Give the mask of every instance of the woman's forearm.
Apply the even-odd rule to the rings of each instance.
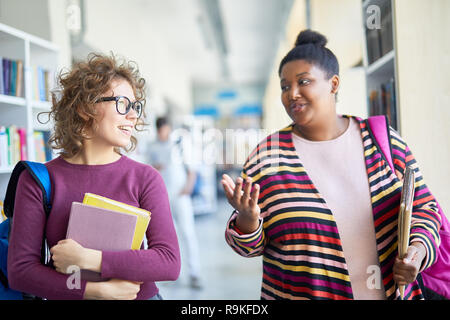
[[[80,264],[80,268],[83,269],[92,271],[97,272],[101,272],[102,255],[102,251],[91,249],[87,249],[86,247],[85,252],[85,253],[82,260]]]
[[[103,286],[102,282],[87,282],[83,298],[85,300],[98,300],[102,299],[101,291],[102,292],[101,286],[102,287]]]

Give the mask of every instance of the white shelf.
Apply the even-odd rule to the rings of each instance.
[[[39,111],[50,111],[52,105],[51,104],[49,101],[33,101],[32,104],[33,109],[35,109]]]
[[[396,51],[392,50],[377,60],[367,67],[366,72],[368,75],[372,74],[384,66],[389,62],[394,60],[395,56],[395,52]]]
[[[56,45],[46,40],[37,37],[0,23],[0,56],[12,60],[19,60],[23,61],[23,97],[18,97],[0,94],[0,126],[8,127],[14,125],[18,128],[24,128],[26,131],[27,159],[33,161],[36,159],[35,150],[35,144],[33,131],[37,129],[50,130],[51,124],[39,124],[36,117],[39,112],[47,111],[51,111],[51,103],[47,101],[36,101],[34,90],[35,75],[33,73],[34,68],[38,66],[52,73],[57,73],[59,54],[59,50]],[[9,177],[13,170],[13,166],[7,167],[3,165],[0,169],[0,201],[4,198]],[[44,115],[42,120],[46,120]]]
[[[1,167],[0,170],[0,174],[10,174],[12,172],[13,168],[14,167],[5,167],[7,168]]]
[[[26,106],[26,102],[25,98],[7,95],[0,94],[0,103],[15,106]]]
[[[381,21],[381,29],[385,28],[384,33],[380,31],[375,38],[368,41],[366,32],[363,32],[363,41],[364,45],[363,52],[363,58],[366,76],[366,88],[368,115],[372,115],[382,113],[393,115],[390,119],[392,126],[399,131],[399,114],[397,88],[398,86],[398,78],[396,73],[397,57],[395,38],[395,16],[393,12],[394,6],[393,0],[365,0],[362,5],[363,27],[367,32],[367,27],[364,23],[367,14],[371,14],[367,10],[369,6],[375,5],[380,7]],[[381,51],[388,47],[393,49],[376,60],[369,64],[369,52],[373,52],[374,50]],[[392,105],[391,103],[385,104],[381,98],[383,85],[385,90],[389,90],[389,94],[394,95],[396,104]],[[378,44],[373,42],[378,40]],[[388,31],[393,33],[391,36]],[[373,46],[371,49],[367,46]],[[389,108],[389,113],[386,108]]]

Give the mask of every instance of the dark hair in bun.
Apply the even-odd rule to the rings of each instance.
[[[326,37],[318,32],[307,29],[308,30],[301,31],[297,37],[294,48],[290,51],[287,54],[282,60],[279,67],[279,76],[281,73],[282,67],[287,63],[294,60],[305,60],[312,64],[314,64],[326,72],[328,79],[329,79],[334,75],[339,75],[339,65],[336,56],[326,47],[327,41]]]
[[[304,45],[309,44],[313,44],[321,47],[325,47],[327,43],[327,40],[325,36],[317,32],[308,29],[299,33],[296,40],[295,45],[296,46]]]

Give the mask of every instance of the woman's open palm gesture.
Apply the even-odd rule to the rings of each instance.
[[[259,227],[260,209],[258,205],[258,200],[260,188],[256,183],[252,191],[252,183],[251,178],[246,178],[244,187],[243,184],[244,180],[239,176],[236,180],[236,185],[229,175],[224,174],[221,181],[228,201],[238,212],[236,220],[236,225],[239,230],[244,233],[252,233]]]

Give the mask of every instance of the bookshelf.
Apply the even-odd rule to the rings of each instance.
[[[362,0],[364,39],[363,62],[365,67],[368,110],[368,116],[383,114],[388,116],[390,124],[393,128],[400,132],[400,119],[398,97],[398,88],[397,63],[396,65],[397,56],[395,40],[394,0]]]
[[[39,155],[35,147],[35,131],[38,130],[47,134],[50,132],[51,122],[41,125],[37,120],[37,113],[44,111],[49,111],[51,107],[49,100],[49,90],[53,88],[55,76],[58,66],[59,49],[56,45],[46,40],[37,37],[0,23],[0,56],[1,60],[0,85],[3,85],[0,89],[0,200],[3,200],[11,172],[16,162],[23,159],[35,161],[39,160]],[[22,129],[22,140],[19,135],[14,136],[19,142],[8,140],[13,143],[13,147],[5,147],[5,129],[9,134],[18,128]],[[47,158],[52,156],[47,148]],[[5,74],[5,66],[8,70],[9,74]],[[14,146],[20,150],[14,152]],[[41,120],[48,120],[44,115]],[[5,81],[9,82],[5,88]]]

